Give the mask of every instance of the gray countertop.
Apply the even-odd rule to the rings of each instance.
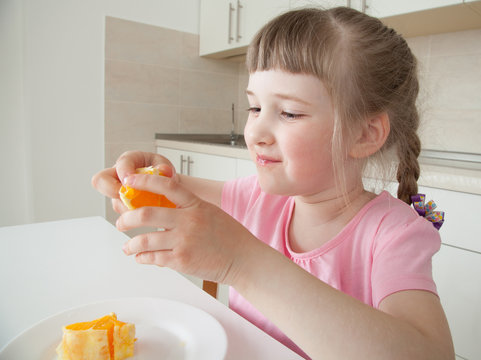
[[[213,145],[223,145],[231,147],[246,148],[245,140],[243,135],[237,134],[183,134],[161,133],[155,133],[155,140],[167,140],[187,142],[196,143],[208,144]]]
[[[181,151],[189,151],[221,156],[225,156],[240,159],[250,160],[250,156],[245,143],[243,135],[234,134],[231,138],[231,134],[173,134],[157,133],[155,136],[155,143],[157,147],[162,147],[174,149]],[[231,140],[233,140],[232,146],[231,144]]]

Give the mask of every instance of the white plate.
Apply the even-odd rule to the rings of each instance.
[[[174,301],[156,298],[126,298],[90,304],[77,308],[71,309],[48,318],[38,323],[20,334],[15,338],[0,351],[0,360],[11,360],[15,359],[28,360],[53,360],[57,358],[55,351],[56,346],[60,343],[62,336],[62,326],[76,322],[93,320],[114,311],[120,321],[134,323],[136,327],[136,340],[134,356],[128,359],[140,359],[144,360],[157,359],[174,359],[219,360],[224,359],[227,348],[227,338],[224,330],[217,320],[205,312],[195,307]]]

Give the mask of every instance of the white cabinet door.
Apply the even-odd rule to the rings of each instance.
[[[290,0],[290,7],[291,9],[307,7],[318,7],[326,9],[329,8],[340,6],[347,6],[351,3],[350,2],[349,0]]]
[[[259,29],[271,19],[282,12],[288,10],[289,6],[289,0],[201,0],[200,9],[200,56],[216,54],[231,51],[230,55],[236,54],[234,50],[245,48]]]
[[[481,272],[481,253],[460,249],[445,245],[442,245],[440,252],[433,257],[433,274],[441,301],[443,305],[449,324],[453,338],[456,354],[463,359],[481,359],[481,348],[480,344],[481,334],[481,283],[479,279]]]
[[[200,4],[200,36],[199,49],[201,56],[225,50],[231,49],[237,46],[236,42],[234,41],[233,26],[233,20],[236,16],[233,1],[217,0],[202,0]]]
[[[187,159],[187,174],[191,176],[214,180],[224,181],[234,179],[236,175],[236,159],[228,157],[197,153],[188,152],[186,153]]]
[[[247,46],[261,28],[268,22],[278,15],[289,10],[289,0],[245,0],[240,2],[245,4],[240,13],[240,34],[242,37],[240,45]]]
[[[241,159],[237,159],[236,164],[236,177],[246,177],[251,175],[255,175],[257,173],[256,166],[254,162],[250,160]]]
[[[174,167],[176,171],[176,172],[181,173],[181,157],[183,153],[182,151],[174,149],[157,147],[157,154],[159,154],[165,157],[171,162]]]
[[[222,181],[233,179],[236,175],[236,159],[228,157],[186,151],[168,148],[158,147],[157,149],[157,153],[167,158],[174,166],[177,172],[178,173],[196,177]]]
[[[365,12],[368,14],[380,18],[397,15],[405,14],[413,12],[437,8],[452,5],[459,4],[463,2],[462,0],[406,0],[402,1],[392,0],[366,0],[367,7]]]
[[[379,18],[419,11],[463,3],[463,0],[406,0],[402,1],[394,0],[290,0],[290,8],[315,6],[319,6],[323,8],[329,8],[339,6],[348,6],[360,11],[364,11],[368,14]]]

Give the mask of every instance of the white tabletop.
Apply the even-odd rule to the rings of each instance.
[[[99,301],[131,297],[155,297],[179,301],[194,306],[207,312],[217,319],[226,331],[228,342],[226,359],[301,359],[295,353],[267,335],[224,305],[207,294],[181,275],[169,269],[137,264],[134,259],[123,254],[121,246],[128,238],[100,216],[85,218],[7,227],[0,228],[0,349],[19,333],[40,321],[64,310]]]

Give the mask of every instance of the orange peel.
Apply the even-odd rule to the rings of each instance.
[[[80,360],[84,359],[101,360],[122,360],[130,357],[134,355],[135,331],[135,325],[117,320],[116,313],[111,313],[102,317],[92,321],[75,323],[63,327],[63,336],[61,342],[56,349],[59,360]]]
[[[141,207],[146,206],[174,208],[177,206],[163,195],[150,192],[142,190],[138,190],[126,185],[122,185],[119,191],[120,198],[125,205],[131,210]],[[136,174],[145,174],[154,175],[165,176],[160,170],[154,167],[150,166],[136,169]]]

